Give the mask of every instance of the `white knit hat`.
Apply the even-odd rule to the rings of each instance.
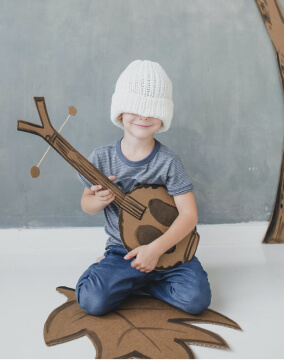
[[[123,128],[123,124],[118,120],[118,116],[123,112],[136,114],[147,117],[147,116],[157,118],[163,121],[163,124],[157,132],[164,132],[169,129],[173,115],[173,111],[174,105],[172,99],[172,83],[165,71],[159,63],[146,60],[135,60],[129,64],[125,70],[121,74],[118,79],[115,87],[115,91],[112,96],[111,111],[111,121],[118,127]]]

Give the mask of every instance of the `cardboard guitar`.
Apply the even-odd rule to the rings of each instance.
[[[141,184],[132,188],[130,192],[126,194],[105,175],[75,149],[52,127],[47,110],[44,97],[33,97],[41,120],[42,126],[21,120],[17,120],[17,130],[34,134],[40,136],[51,146],[73,167],[94,185],[101,184],[103,190],[110,188],[114,192],[115,196],[113,201],[119,208],[119,229],[120,235],[123,245],[128,252],[139,246],[149,244],[167,231],[178,215],[178,211],[175,204],[173,196],[169,195],[166,186],[159,184]],[[195,227],[187,236],[178,243],[163,254],[156,265],[155,270],[164,270],[172,268],[192,259],[195,253],[199,242],[200,237]]]

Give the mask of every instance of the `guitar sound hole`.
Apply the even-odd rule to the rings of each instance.
[[[136,238],[139,244],[142,245],[146,245],[150,243],[162,235],[164,234],[160,231],[160,230],[153,226],[149,225],[142,225],[138,227],[136,231]]]
[[[169,204],[159,199],[151,199],[148,204],[151,215],[161,224],[165,226],[170,227],[171,225],[177,217],[178,215],[178,211],[176,207]]]
[[[169,254],[174,252],[176,249],[176,245],[175,245],[169,249],[165,252],[165,254]]]
[[[160,231],[160,230],[153,226],[149,225],[142,225],[137,228],[136,233],[136,238],[139,244],[142,245],[147,245],[159,237],[164,234]],[[176,249],[176,245],[175,245],[169,249],[165,252],[165,254],[169,254],[174,252]]]

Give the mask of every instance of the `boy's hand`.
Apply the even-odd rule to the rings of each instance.
[[[99,184],[97,185],[93,185],[91,186],[91,190],[94,191],[94,192],[101,204],[103,208],[109,204],[114,200],[115,196],[115,195],[111,189],[102,190],[102,186]],[[116,180],[116,176],[109,175],[111,176],[107,177],[112,181]]]
[[[136,269],[147,273],[152,271],[156,266],[161,255],[161,254],[157,252],[148,244],[149,245],[143,245],[138,247],[134,249],[124,256],[124,259],[128,260],[129,259],[135,256],[136,256],[136,260],[135,258],[131,263],[131,266],[136,268]]]

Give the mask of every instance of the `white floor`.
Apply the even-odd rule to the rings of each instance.
[[[43,326],[50,312],[65,302],[66,298],[55,290],[58,285],[74,288],[79,277],[85,269],[103,254],[107,237],[103,228],[70,228],[68,229],[16,229],[0,230],[0,282],[1,288],[0,319],[0,358],[95,358],[95,350],[87,337],[81,338],[62,344],[49,347],[45,345],[43,335]],[[207,272],[212,291],[212,301],[210,308],[230,317],[242,327],[243,331],[236,330],[215,325],[197,324],[199,326],[215,332],[222,336],[230,346],[230,350],[223,350],[198,346],[191,346],[197,358],[284,358],[283,342],[284,298],[284,244],[270,245],[261,243],[267,228],[268,222],[250,224],[198,226],[200,242],[196,255]]]

